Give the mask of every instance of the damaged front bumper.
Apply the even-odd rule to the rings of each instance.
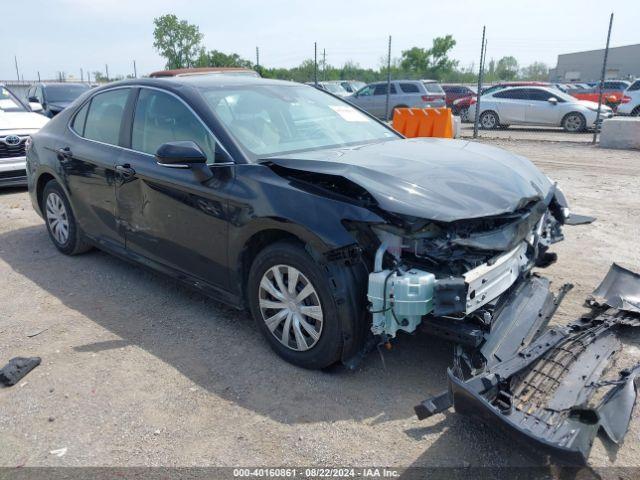
[[[449,390],[426,400],[415,408],[418,418],[424,418],[454,406],[456,412],[472,416],[499,427],[512,438],[531,447],[536,452],[561,463],[585,464],[595,437],[601,431],[613,442],[619,444],[626,433],[636,398],[636,380],[640,372],[640,365],[618,365],[622,344],[617,334],[623,329],[640,326],[640,276],[614,264],[603,282],[588,300],[592,312],[567,326],[551,328],[541,333],[543,323],[551,317],[560,299],[550,294],[544,285],[529,286],[502,311],[503,318],[487,336],[480,351],[486,362],[481,372],[474,371],[469,379],[463,379],[461,355],[457,355],[455,366],[448,370]]]

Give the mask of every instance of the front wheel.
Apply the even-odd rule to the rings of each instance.
[[[459,115],[461,119],[462,122],[469,122],[469,111],[468,107],[464,107],[459,110]]]
[[[330,288],[326,272],[316,263],[300,244],[293,242],[279,242],[268,247],[258,254],[251,267],[248,278],[248,300],[252,315],[258,327],[275,352],[290,363],[305,368],[320,369],[331,365],[340,359],[343,346],[336,301]]]
[[[584,116],[581,113],[573,112],[565,116],[562,122],[562,126],[565,131],[572,133],[583,132],[586,128],[586,121]]]
[[[479,123],[482,128],[490,130],[498,128],[500,124],[499,119],[496,113],[492,111],[484,111],[480,116]]]

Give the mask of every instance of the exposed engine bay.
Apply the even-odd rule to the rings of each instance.
[[[367,296],[371,306],[372,320],[371,331],[385,340],[396,336],[397,331],[414,332],[419,325],[439,324],[440,328],[436,334],[445,333],[447,322],[458,334],[462,330],[490,329],[502,295],[519,280],[527,277],[534,266],[548,266],[557,258],[548,251],[550,245],[564,239],[561,227],[569,213],[553,194],[547,205],[544,200],[534,201],[512,213],[493,217],[457,221],[447,224],[440,222],[426,222],[409,232],[394,225],[374,225],[371,229],[379,241],[373,261],[373,269],[369,276]],[[562,203],[565,198],[558,194]]]

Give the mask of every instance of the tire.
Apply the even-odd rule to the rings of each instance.
[[[249,271],[247,294],[251,313],[258,327],[274,351],[285,360],[297,366],[310,369],[319,369],[327,367],[337,362],[341,356],[343,344],[336,300],[332,293],[326,273],[312,258],[298,242],[284,241],[270,245],[257,255]],[[290,282],[294,274],[296,279],[292,295],[290,292]],[[308,294],[298,302],[294,299],[306,293]],[[268,320],[272,320],[269,327]]]
[[[576,133],[583,132],[586,128],[586,122],[585,118],[581,113],[575,112],[570,112],[563,118],[562,123],[562,128],[566,131],[572,133]]]
[[[90,250],[91,246],[84,241],[79,227],[77,223],[65,192],[56,180],[50,180],[45,186],[41,199],[42,210],[49,236],[55,247],[64,254],[69,255],[76,255]]]
[[[409,108],[405,105],[395,105],[391,110],[390,114],[390,118],[393,119],[393,116],[396,109],[401,108]]]
[[[499,128],[500,124],[498,115],[494,112],[489,110],[484,112],[480,115],[479,122],[481,128],[489,130],[493,130]]]
[[[469,111],[468,107],[463,107],[465,108],[460,109],[459,114],[461,121],[462,122],[466,123],[469,122]]]

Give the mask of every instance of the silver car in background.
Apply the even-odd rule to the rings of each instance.
[[[480,117],[479,121],[481,128],[488,129],[504,128],[513,125],[560,126],[567,132],[581,132],[595,127],[597,112],[597,103],[583,100],[579,100],[557,89],[550,87],[526,86],[506,88],[483,95],[480,100]],[[602,104],[600,120],[614,116],[612,109]],[[474,118],[477,105],[473,104],[469,109],[470,118]]]
[[[394,108],[411,108],[444,107],[446,95],[438,83],[430,80],[395,80],[390,82],[389,110],[385,113],[387,88],[387,82],[378,82],[369,84],[345,99],[376,117],[384,119],[392,117]]]

